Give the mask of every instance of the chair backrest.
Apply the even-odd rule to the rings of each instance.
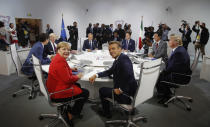
[[[195,56],[192,64],[191,65],[191,69],[193,73],[196,68],[199,61],[200,54],[200,50],[198,50],[195,52]]]
[[[15,44],[11,44],[10,47],[10,51],[11,57],[15,66],[16,70],[18,76],[20,76],[21,72],[21,69],[22,65],[19,57],[17,52]]]
[[[79,51],[82,51],[83,46],[84,42],[87,38],[80,38],[79,43],[77,47],[78,52]]]
[[[159,76],[160,72],[160,68],[162,60],[161,58],[157,59],[152,61],[146,62],[140,64],[141,66],[140,71],[139,82],[138,87],[136,91],[136,95],[134,97],[134,101],[133,106],[136,107],[140,104],[141,104],[149,99],[153,97],[154,91],[155,86]]]
[[[39,83],[40,89],[40,90],[44,95],[47,100],[50,101],[49,96],[49,94],[45,85],[45,84],[42,72],[41,64],[38,58],[33,55],[32,56],[33,66],[35,74]]]

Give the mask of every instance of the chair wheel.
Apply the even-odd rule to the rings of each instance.
[[[164,107],[168,107],[168,104],[164,104],[163,103]]]
[[[12,97],[16,97],[18,95],[14,94],[13,93]]]
[[[192,110],[191,107],[187,107],[187,109],[186,107],[187,111],[191,111]]]
[[[147,118],[144,118],[142,121],[145,123],[147,123]]]
[[[29,96],[28,99],[31,100],[32,98],[32,96]]]
[[[193,101],[193,99],[189,99],[188,101],[192,103]]]
[[[39,120],[43,120],[45,118],[43,116],[39,116]]]

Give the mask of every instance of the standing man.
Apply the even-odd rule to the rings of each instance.
[[[111,68],[110,69],[100,73],[96,74],[89,78],[89,80],[92,84],[94,82],[96,78],[104,77],[108,76],[113,75],[114,87],[115,88],[111,88],[103,87],[99,89],[99,93],[103,109],[103,112],[101,112],[101,115],[105,116],[107,118],[111,118],[110,108],[109,103],[110,102],[104,99],[107,98],[112,98],[112,91],[114,91],[114,99],[118,102],[124,104],[130,104],[131,102],[130,98],[126,96],[126,95],[134,97],[137,87],[137,83],[134,77],[133,66],[131,61],[128,56],[123,54],[120,42],[114,41],[110,42],[109,43],[109,50],[110,54],[115,60]]]
[[[192,73],[190,67],[190,58],[188,54],[188,53],[183,46],[179,46],[182,42],[181,38],[179,36],[175,35],[172,35],[170,36],[169,47],[172,48],[172,52],[170,57],[166,65],[166,67],[164,71],[160,74],[157,84],[157,93],[158,91],[159,95],[162,95],[162,99],[158,102],[162,104],[164,103],[170,98],[172,94],[170,90],[170,86],[164,83],[161,83],[161,81],[164,81],[176,83],[182,84],[181,83],[187,82],[191,79],[183,75],[189,75]],[[177,73],[181,74],[181,75],[177,75]]]
[[[119,23],[117,29],[114,30],[118,33],[120,39],[122,40],[125,39],[125,31],[126,30],[122,29],[122,25],[120,24]]]
[[[43,52],[44,57],[47,57],[49,55],[55,55],[56,53],[57,44],[55,43],[56,37],[57,36],[53,33],[52,32],[49,36],[49,40],[48,44],[44,46],[44,54]]]
[[[167,43],[165,41],[161,40],[161,34],[160,32],[156,32],[154,35],[154,39],[155,43],[153,43],[152,48],[152,52],[147,55],[150,57],[157,58],[157,59],[162,57],[163,61],[166,62],[168,57],[167,54]]]
[[[52,33],[53,33],[53,29],[49,27],[51,26],[49,24],[45,25],[47,26],[46,33],[48,36]]]
[[[182,34],[183,47],[187,50],[188,50],[188,45],[191,41],[191,36],[192,30],[190,28],[188,24],[184,25],[183,24],[179,30]]]
[[[200,48],[202,55],[202,59],[205,54],[205,47],[209,39],[209,32],[207,28],[206,27],[205,23],[202,23],[200,26],[201,30],[200,39]]]
[[[89,25],[86,29],[86,36],[87,38],[89,33],[93,33],[92,23],[89,23]]]
[[[97,41],[95,40],[93,40],[93,34],[91,33],[88,34],[88,39],[84,41],[83,47],[83,51],[85,51],[87,48],[88,52],[92,52],[90,51],[94,50],[98,48],[97,43]]]
[[[131,40],[131,33],[130,32],[126,32],[126,36],[125,40],[122,41],[122,49],[124,49],[126,51],[134,52],[135,50],[135,42],[132,38]]]
[[[68,28],[70,37],[69,40],[71,44],[71,49],[73,50],[77,50],[78,37],[78,33],[77,22],[73,22],[73,26],[71,28],[71,26]]]

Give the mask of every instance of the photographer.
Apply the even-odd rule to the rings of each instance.
[[[71,44],[71,49],[73,50],[77,50],[78,37],[78,33],[77,22],[75,22],[74,21],[73,26],[67,26],[68,31],[69,29],[69,34],[70,36],[68,40]]]
[[[159,30],[158,28],[157,32],[162,34],[162,40],[164,41],[168,41],[168,34],[171,29],[170,27],[169,27],[165,24],[159,24]]]
[[[148,54],[149,50],[149,47],[152,47],[153,42],[151,40],[149,35],[146,35],[144,39],[142,41],[143,46],[144,50],[144,54]]]
[[[188,25],[186,21],[183,20],[182,22],[184,23],[181,25],[181,29],[180,27],[179,30],[182,34],[182,38],[183,46],[187,51],[188,49],[188,45],[191,41],[191,36],[192,30],[191,30],[189,25]]]

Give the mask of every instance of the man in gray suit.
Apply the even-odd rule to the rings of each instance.
[[[161,39],[161,33],[156,32],[154,35],[154,42],[156,43],[153,43],[152,48],[152,52],[151,52],[147,55],[150,57],[157,58],[161,58],[161,56],[164,62],[167,61],[168,56],[167,55],[167,43],[162,40]]]

